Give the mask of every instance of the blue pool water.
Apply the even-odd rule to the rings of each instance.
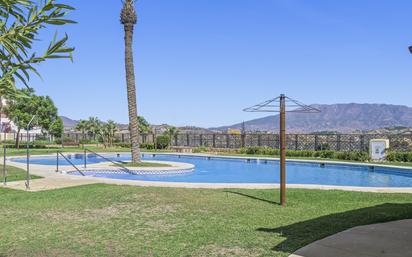
[[[248,161],[244,159],[208,158],[204,157],[169,155],[157,155],[147,154],[143,156],[143,160],[150,160],[169,161],[191,163],[196,167],[194,172],[189,174],[169,176],[156,175],[138,175],[110,173],[95,173],[87,172],[86,175],[91,176],[118,179],[157,181],[204,183],[279,183],[279,162],[275,161],[259,161],[252,159]],[[412,187],[412,170],[376,167],[372,168],[366,166],[326,164],[324,167],[319,164],[295,162],[287,162],[287,183],[292,184],[306,184],[329,185],[370,187]],[[56,165],[56,157],[31,157],[30,164]],[[113,160],[120,161],[127,161],[131,159],[130,154],[111,155],[104,155]],[[76,165],[81,166],[84,162],[84,156],[80,154],[70,156],[71,161]],[[92,155],[88,155],[87,162],[88,164],[104,162],[102,158]],[[26,158],[16,158],[12,161],[19,162],[25,162]],[[60,157],[60,165],[67,165],[69,164]]]

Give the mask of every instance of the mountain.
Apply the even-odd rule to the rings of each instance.
[[[62,119],[64,127],[65,128],[67,129],[72,128],[76,126],[78,122],[77,120],[73,120],[65,116],[60,116],[61,120]]]
[[[345,133],[359,131],[365,131],[383,128],[398,127],[412,127],[412,108],[405,106],[381,104],[361,104],[351,103],[349,104],[316,105],[312,105],[322,111],[319,113],[310,114],[300,113],[287,113],[287,128],[288,132],[303,133],[322,131],[335,131]],[[279,128],[279,115],[273,115],[245,122],[245,129],[248,131],[277,131]],[[215,128],[211,128],[212,130],[225,131],[230,128],[235,129],[242,129],[242,123]]]

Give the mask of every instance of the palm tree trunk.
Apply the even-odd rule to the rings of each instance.
[[[125,34],[125,64],[126,70],[127,92],[128,99],[129,121],[129,125],[131,145],[132,161],[134,163],[141,162],[140,155],[139,137],[138,122],[137,106],[136,99],[136,94],[135,79],[133,57],[133,51],[132,47],[133,39],[133,34],[134,24],[124,24]]]

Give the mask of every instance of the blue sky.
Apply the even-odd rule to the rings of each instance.
[[[342,1],[314,0],[138,0],[137,5],[139,19],[135,34],[135,62],[139,113],[155,124],[194,125],[206,127],[231,124],[265,115],[241,112],[243,108],[284,93],[305,103],[378,103],[399,104],[411,106],[412,57],[406,49],[412,42],[412,0],[348,0]],[[43,80],[34,78],[31,82],[38,94],[49,95],[53,98],[61,114],[76,119],[97,116],[103,120],[111,119],[124,123],[128,122],[123,59],[123,29],[119,22],[120,0],[102,1],[66,0],[78,9],[69,16],[77,21],[78,25],[71,25],[62,30],[69,34],[71,44],[76,47],[73,63],[63,60],[52,61],[41,65],[39,69],[43,75]],[[45,39],[49,37],[48,33],[41,35]]]

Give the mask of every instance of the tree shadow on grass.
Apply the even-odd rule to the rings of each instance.
[[[328,215],[309,220],[304,221],[281,227],[271,228],[257,228],[258,231],[269,233],[275,233],[282,237],[286,238],[283,242],[273,247],[272,250],[275,251],[287,253],[292,253],[300,248],[313,242],[334,234],[348,229],[353,227],[372,224],[412,218],[412,204],[407,203],[403,204],[386,203],[386,204],[338,213]]]

